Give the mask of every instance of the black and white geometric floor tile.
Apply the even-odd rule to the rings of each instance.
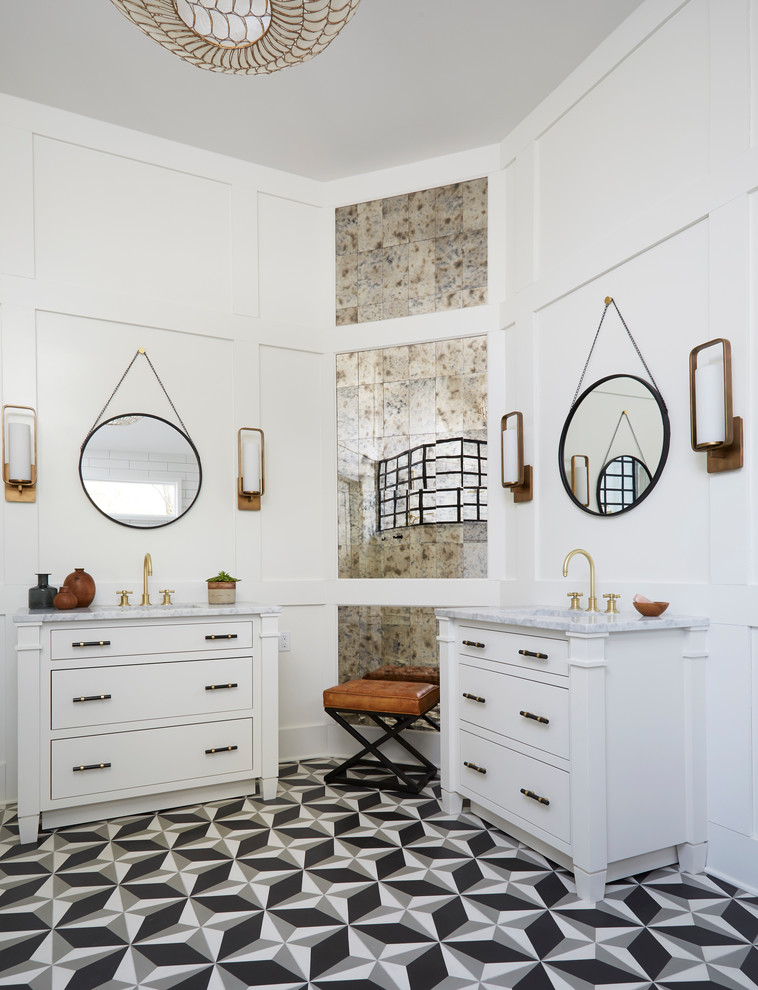
[[[471,815],[448,816],[439,809],[434,785],[415,798],[378,791],[324,786],[323,777],[331,761],[282,764],[279,796],[270,802],[246,798],[43,833],[37,847],[19,846],[12,808],[0,825],[0,986],[30,990],[242,990],[253,987],[280,990],[582,990],[593,987],[676,990],[715,987],[758,988],[758,899],[712,877],[683,875],[672,867],[611,884],[603,901],[592,908],[576,898],[572,876]]]

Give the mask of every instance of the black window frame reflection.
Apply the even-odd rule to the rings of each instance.
[[[652,480],[649,470],[643,461],[633,455],[623,454],[614,458],[605,465],[599,474],[596,491],[596,499],[599,511],[602,515],[613,515],[632,507],[639,500],[650,485]],[[644,487],[639,484],[640,468],[647,477]],[[616,472],[609,471],[615,464],[621,469]],[[617,485],[609,484],[609,480],[617,480],[621,483]],[[615,501],[611,496],[617,493],[620,497]]]

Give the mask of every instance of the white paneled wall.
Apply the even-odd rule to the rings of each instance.
[[[324,575],[322,483],[292,541],[292,518],[298,518],[298,462],[315,478],[320,472],[324,439],[309,391],[315,388],[321,410],[323,357],[311,350],[321,343],[328,279],[319,275],[331,251],[318,184],[8,98],[0,98],[0,340],[2,401],[34,406],[38,412],[38,495],[32,506],[0,502],[2,653],[0,684],[4,708],[0,746],[0,799],[12,799],[16,791],[16,672],[12,612],[25,605],[37,572],[47,571],[56,585],[76,566],[85,566],[97,582],[96,604],[114,603],[117,589],[139,587],[144,553],[151,552],[154,574],[150,589],[174,587],[176,602],[204,600],[206,577],[222,568],[241,577],[240,598],[272,601],[286,605],[282,628],[292,625],[293,648],[287,659],[303,668],[296,677],[314,723],[321,720],[318,690],[331,639],[330,614],[309,585]],[[145,531],[114,525],[91,506],[79,485],[79,447],[138,348],[144,346],[199,451],[203,469],[202,490],[191,510],[172,526]],[[236,430],[270,421],[272,430],[267,483],[282,496],[277,510],[267,495],[261,513],[239,513],[236,508]],[[139,358],[108,408],[108,415],[133,411],[153,413],[177,423],[170,405],[144,358]],[[281,337],[287,341],[271,367],[261,365],[261,340]],[[275,375],[274,388],[263,394],[261,375]],[[283,732],[288,729],[288,709],[282,712]],[[270,552],[261,553],[262,530]],[[313,689],[306,684],[314,662]]]
[[[231,292],[231,187],[227,183],[56,141],[37,138],[34,145],[36,271],[39,279],[116,292],[126,291],[208,309],[229,310]]]
[[[3,575],[0,614],[20,608],[37,571],[49,569],[58,581],[74,566],[88,565],[103,597],[137,578],[143,554],[150,549],[157,573],[186,601],[204,595],[203,578],[220,567],[241,573],[240,596],[283,604],[282,629],[292,632],[292,652],[280,657],[282,748],[287,757],[328,752],[320,693],[336,675],[336,607],[340,604],[414,605],[566,602],[560,562],[571,547],[584,546],[597,558],[599,592],[620,591],[625,610],[636,592],[671,602],[672,611],[710,616],[709,711],[710,870],[758,890],[756,755],[758,618],[756,497],[758,349],[755,344],[758,158],[758,0],[648,0],[500,145],[322,185],[28,104],[0,98],[0,329],[2,400],[38,406],[40,414],[40,485],[35,506],[0,505]],[[520,408],[526,416],[526,453],[535,470],[535,501],[516,506],[492,473],[489,581],[337,581],[333,353],[488,332],[490,441],[497,450],[499,415]],[[490,182],[490,302],[482,308],[344,328],[333,327],[333,207],[486,175]],[[671,450],[661,483],[639,508],[616,519],[592,518],[568,501],[558,474],[557,441],[607,296],[614,296],[661,389],[671,420]],[[204,473],[201,497],[186,518],[162,531],[138,536],[99,517],[78,488],[78,445],[137,346],[146,346],[201,451]],[[746,465],[742,471],[713,477],[689,444],[687,359],[690,348],[718,335],[733,342],[735,412],[746,420]],[[267,490],[260,514],[235,511],[235,429],[243,425],[266,429]],[[585,384],[612,372],[645,373],[611,310]],[[15,659],[10,621],[5,622],[5,657],[0,676],[6,713],[0,765],[6,764],[6,797],[15,795]],[[153,385],[140,376],[123,398],[142,405],[156,399]]]

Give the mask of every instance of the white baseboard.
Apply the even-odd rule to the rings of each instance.
[[[320,724],[279,729],[279,760],[304,760],[323,757],[345,758],[359,751],[361,747],[346,731],[336,724]],[[408,730],[402,735],[430,761],[439,767],[439,734],[433,731],[420,731]],[[391,759],[397,762],[412,762],[412,756],[395,742],[384,746],[382,750]],[[369,739],[376,740],[382,733],[378,728],[363,726],[360,731]]]
[[[709,822],[706,872],[735,885],[750,893],[758,894],[758,837],[745,835]]]
[[[440,754],[439,733],[432,731],[407,730],[402,735],[428,759],[439,767]],[[332,756],[345,758],[358,752],[362,747],[338,724],[328,726],[328,736],[329,746],[326,752]],[[396,762],[412,762],[412,756],[395,741],[382,747],[382,752]],[[361,726],[360,731],[366,738],[375,741],[383,734],[378,727],[368,726]]]
[[[329,725],[324,724],[283,728],[279,729],[279,761],[286,761],[305,760],[329,755],[328,736]]]

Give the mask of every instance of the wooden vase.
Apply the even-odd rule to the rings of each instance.
[[[74,594],[77,600],[78,607],[86,607],[90,605],[95,596],[96,586],[93,578],[82,568],[75,568],[74,572],[68,575],[63,582]]]
[[[74,591],[64,583],[60,590],[53,600],[53,606],[57,609],[64,610],[76,608],[78,604],[78,600]]]

